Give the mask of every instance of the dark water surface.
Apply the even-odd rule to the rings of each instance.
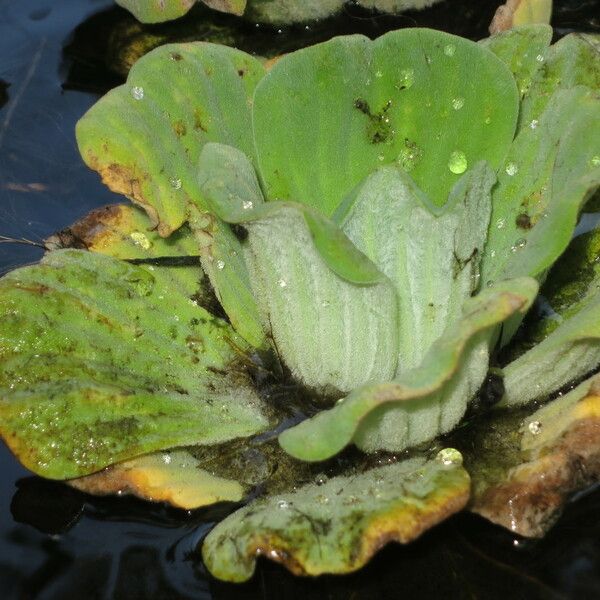
[[[543,541],[523,541],[473,515],[458,515],[408,547],[390,546],[359,573],[345,577],[325,577],[315,580],[295,578],[276,565],[262,562],[253,581],[238,587],[210,580],[203,569],[196,548],[212,521],[226,514],[227,507],[185,513],[127,498],[93,499],[60,485],[30,476],[0,444],[0,599],[72,599],[145,598],[152,599],[223,598],[322,599],[419,598],[480,599],[600,598],[600,488],[590,492],[569,505],[560,521]],[[74,138],[74,123],[101,94],[120,82],[123,72],[115,63],[115,47],[107,42],[113,30],[133,24],[125,12],[112,6],[111,0],[0,0],[0,235],[39,241],[98,206],[122,200],[107,190],[80,160]],[[431,26],[476,38],[483,37],[498,0],[449,0],[428,11],[396,17],[373,17],[352,8],[340,19],[306,29],[278,31],[246,25],[241,29],[240,46],[247,50],[289,49],[334,33],[358,31],[374,36],[396,27],[418,25]],[[595,0],[557,2],[554,23],[559,35],[575,30],[600,31],[600,2]],[[32,245],[0,245],[0,273],[38,259],[42,250]],[[172,39],[191,27],[185,22],[151,29]]]

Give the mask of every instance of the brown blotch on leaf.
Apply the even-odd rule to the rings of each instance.
[[[175,122],[173,126],[173,129],[175,133],[178,137],[182,137],[186,135],[187,131],[186,125],[182,120]]]
[[[595,417],[574,422],[557,444],[542,456],[510,469],[505,480],[491,486],[476,498],[471,509],[482,516],[519,534],[528,537],[541,537],[554,523],[559,516],[563,506],[571,494],[596,482],[600,477],[600,418]]]
[[[522,229],[526,229],[528,230],[532,228],[533,224],[531,219],[529,215],[525,213],[520,213],[516,218],[515,222],[517,227]]]

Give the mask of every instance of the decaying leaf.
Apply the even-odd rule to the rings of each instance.
[[[493,34],[508,30],[516,26],[540,23],[549,23],[552,13],[552,0],[508,0],[497,9],[489,28],[490,33]]]
[[[95,495],[132,494],[146,500],[158,502],[165,502],[175,507],[188,510],[194,509],[220,502],[239,502],[244,494],[244,488],[239,482],[213,475],[200,467],[198,461],[186,451],[173,451],[149,455],[114,465],[97,473],[69,481],[70,485],[81,491]]]
[[[328,481],[307,485],[293,492],[256,500],[224,520],[207,537],[203,546],[203,558],[212,575],[228,581],[244,581],[252,577],[258,556],[262,556],[281,563],[296,574],[348,573],[362,567],[377,550],[392,541],[407,543],[434,525],[461,509],[467,501],[469,493],[469,476],[460,465],[456,451],[447,451],[439,459],[427,462],[419,458],[373,469],[363,473],[336,477]]]
[[[537,411],[524,417],[522,413],[511,419],[500,414],[482,425],[486,429],[474,434],[475,444],[466,463],[473,480],[473,498],[471,510],[523,536],[541,537],[557,519],[564,504],[573,493],[595,483],[600,477],[600,378],[593,377],[580,385],[569,393],[552,401]]]

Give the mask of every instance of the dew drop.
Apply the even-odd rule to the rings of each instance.
[[[460,110],[464,105],[465,100],[461,97],[457,97],[452,100],[452,107],[456,110]]]
[[[378,156],[378,160],[381,162],[383,162],[385,160],[385,156],[382,154]]]
[[[284,279],[280,279],[278,282],[278,285],[282,288],[283,288],[287,287],[287,283]]]
[[[436,457],[436,461],[440,463],[445,467],[450,467],[461,466],[463,462],[463,458],[461,453],[457,449],[451,448],[444,448],[438,452]]]
[[[506,166],[505,171],[509,176],[513,176],[517,174],[518,172],[518,168],[517,164],[513,162],[509,162]]]
[[[322,494],[320,494],[315,497],[316,501],[321,504],[328,504],[330,500],[329,497],[326,496]]]
[[[600,166],[600,155],[596,155],[592,157],[591,161],[590,161],[592,166]]]
[[[543,55],[542,54],[538,54],[536,57],[536,60],[541,63],[542,61],[543,63],[545,59]]]
[[[451,172],[455,174],[461,174],[465,172],[468,166],[468,162],[465,153],[459,150],[456,150],[451,153],[448,163],[448,167]]]
[[[400,71],[400,76],[398,86],[397,84],[398,89],[409,89],[413,85],[414,81],[414,69],[404,69]]]
[[[135,244],[136,245],[146,250],[150,249],[152,243],[144,233],[140,232],[131,232],[130,237]]]
[[[244,210],[249,210],[253,208],[253,202],[248,200],[244,201],[243,200],[242,206]]]
[[[182,185],[181,179],[177,178],[171,178],[170,181],[170,185],[176,190],[177,190],[181,189]]]
[[[539,122],[537,119],[534,119],[530,122],[529,126],[532,130],[537,128]]]
[[[167,465],[171,463],[172,459],[171,455],[167,453],[164,453],[162,459],[165,465],[166,463]]]
[[[328,478],[326,474],[322,473],[321,473],[316,476],[315,481],[316,485],[320,486],[324,484],[328,481]]]
[[[383,76],[383,72],[379,70],[375,73],[375,76],[378,78],[382,78]]]
[[[526,246],[527,242],[525,238],[519,238],[514,244],[511,248],[511,252],[516,252]]]
[[[445,55],[450,57],[454,56],[456,49],[454,45],[452,44],[447,44],[444,48],[444,53]]]
[[[487,116],[484,122],[487,126],[488,125],[490,124],[492,120],[491,117]]]
[[[138,86],[134,86],[131,90],[132,95],[135,100],[142,100],[144,97],[144,91],[143,87]]]
[[[533,435],[537,435],[541,433],[542,427],[542,425],[540,421],[531,421],[528,426],[528,428],[529,432]]]
[[[290,504],[290,503],[284,500],[279,500],[277,503],[277,507],[281,509],[285,509],[289,508]]]
[[[419,162],[421,160],[423,152],[415,143],[405,139],[405,146],[400,151],[397,160],[400,167],[407,172],[412,171]]]
[[[219,270],[223,270],[225,266],[225,262],[221,260],[218,260],[216,264],[217,269]]]

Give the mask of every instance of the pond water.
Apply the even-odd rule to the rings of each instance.
[[[364,571],[347,577],[326,577],[316,580],[296,579],[276,565],[262,562],[252,582],[239,587],[210,580],[200,562],[196,547],[213,522],[228,512],[228,506],[186,513],[126,498],[94,499],[57,484],[31,476],[0,445],[0,471],[4,482],[0,489],[0,599],[137,598],[160,599],[209,598],[341,598],[404,597],[435,598],[600,598],[600,488],[589,492],[568,506],[562,518],[544,541],[523,541],[473,515],[459,515],[408,547],[392,546],[380,553]],[[113,31],[129,32],[129,44],[145,31],[109,0],[0,0],[0,235],[38,242],[98,206],[119,201],[80,160],[74,138],[74,123],[100,95],[121,81],[127,60],[122,37],[115,41]],[[498,0],[449,0],[431,10],[397,17],[373,17],[352,8],[340,18],[317,26],[281,31],[245,25],[239,32],[239,43],[244,49],[265,52],[291,48],[337,33],[359,31],[375,37],[391,28],[418,25],[431,26],[476,38],[483,37]],[[600,31],[598,0],[556,2],[555,24],[559,35],[574,30]],[[38,259],[43,251],[34,245],[0,244],[0,273]],[[167,40],[194,34],[191,20],[150,29]],[[218,23],[228,27],[232,20],[222,17]]]

